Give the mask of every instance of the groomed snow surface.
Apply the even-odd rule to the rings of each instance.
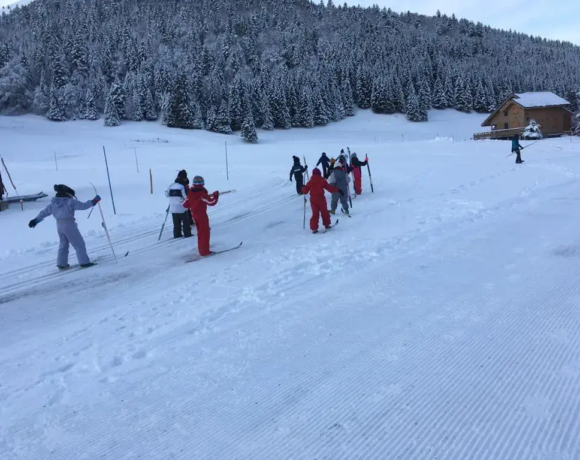
[[[97,213],[78,212],[77,220],[92,257],[100,258],[98,267],[59,274],[55,268],[57,236],[51,217],[32,230],[26,225],[49,200],[12,207],[0,215],[0,460],[158,459],[409,459],[572,460],[580,458],[580,244],[578,210],[580,206],[580,143],[575,139],[543,140],[522,153],[526,163],[516,166],[507,141],[466,141],[484,117],[432,111],[428,124],[410,124],[398,117],[381,117],[366,113],[321,129],[263,133],[259,146],[243,145],[237,137],[168,129],[146,122],[105,129],[100,122],[51,123],[34,117],[0,118],[2,152],[20,193],[51,192],[54,182],[72,186],[81,200],[93,198],[90,180],[97,186],[118,256],[129,254],[114,264]],[[311,168],[323,150],[334,156],[345,146],[370,158],[376,193],[371,195],[364,170],[364,194],[355,200],[352,219],[344,218],[327,234],[313,235],[301,228],[303,203],[288,180],[292,154],[305,155]],[[242,249],[189,264],[183,262],[196,253],[196,239],[172,240],[170,221],[160,243],[156,242],[166,206],[164,191],[181,168],[204,176],[209,191],[237,188],[210,211],[213,249],[223,249],[244,241]],[[107,148],[117,214],[113,214],[101,146]],[[230,180],[225,177],[224,143],[228,141]],[[149,194],[149,167],[153,170],[154,194]],[[136,171],[134,147],[141,172]]]

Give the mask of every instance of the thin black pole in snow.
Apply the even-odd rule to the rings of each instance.
[[[105,159],[106,167],[108,178],[109,185],[111,196],[114,212],[115,216],[116,214],[116,209],[114,199],[111,182],[108,164],[106,152],[104,145],[103,147],[104,157]]]
[[[138,174],[140,172],[139,169],[139,165],[138,161],[137,152],[136,148],[134,148],[135,156],[136,166]]]
[[[228,156],[227,141],[225,141],[225,150],[226,168],[226,172],[227,180],[229,180],[229,169]]]

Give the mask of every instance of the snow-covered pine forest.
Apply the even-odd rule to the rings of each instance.
[[[239,130],[247,141],[256,142],[255,126],[266,130],[320,126],[354,115],[356,107],[386,114],[403,113],[412,121],[427,121],[427,109],[453,108],[465,112],[490,112],[513,91],[549,90],[572,101],[575,110],[580,70],[580,46],[499,30],[440,14],[432,18],[409,13],[398,14],[386,9],[335,5],[332,0],[317,5],[307,0],[108,0],[39,0],[0,16],[0,112],[4,114],[36,113],[55,121],[78,119],[103,120],[106,126],[117,126],[124,120],[159,120],[168,126],[226,133]]]

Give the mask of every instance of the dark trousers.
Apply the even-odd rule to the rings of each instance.
[[[296,185],[296,188],[298,195],[303,195],[302,190],[303,184],[304,186],[303,178],[303,174],[301,173],[299,174],[295,174],[294,177]]]
[[[331,175],[327,173],[329,173],[328,169],[328,165],[326,165],[322,164],[322,173],[324,178],[330,177],[328,176]]]
[[[187,238],[192,236],[191,226],[191,222],[188,211],[183,213],[172,213],[174,229],[173,230],[174,234],[174,238],[182,238],[182,226],[183,228],[183,236]]]
[[[520,149],[516,149],[512,152],[516,153],[516,163],[522,163],[521,154],[521,153]]]

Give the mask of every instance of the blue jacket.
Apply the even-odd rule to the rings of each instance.
[[[519,150],[524,148],[519,144],[519,140],[514,138],[513,140],[512,138],[512,151]]]
[[[329,160],[330,161],[326,154],[323,154],[318,161],[319,162],[315,165],[317,166],[321,165],[321,163],[324,168],[328,168],[329,164]]]
[[[84,202],[79,201],[74,198],[54,197],[46,208],[40,212],[36,218],[38,222],[51,215],[57,220],[74,220],[75,211],[88,209],[94,206],[93,200],[91,200]]]

